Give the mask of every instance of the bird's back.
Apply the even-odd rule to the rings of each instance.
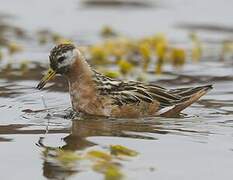
[[[187,88],[172,89],[170,90],[150,83],[146,83],[131,81],[126,82],[114,79],[109,78],[99,73],[95,72],[94,77],[98,93],[104,99],[109,103],[103,104],[107,110],[108,108],[109,116],[126,117],[152,116],[168,116],[166,117],[174,116],[178,114],[184,109],[190,105],[195,102],[209,90],[212,89],[212,85]]]

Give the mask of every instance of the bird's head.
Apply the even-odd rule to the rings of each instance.
[[[53,78],[56,74],[60,74],[63,75],[67,74],[76,60],[81,58],[82,55],[81,54],[79,50],[72,44],[62,44],[55,46],[51,51],[49,57],[50,63],[50,67],[47,73],[41,80],[37,87],[38,89],[42,89],[49,80]]]

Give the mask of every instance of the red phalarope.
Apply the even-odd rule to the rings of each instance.
[[[133,81],[128,81],[128,82],[110,78],[103,75],[97,72],[90,67],[85,59],[85,58],[78,48],[72,44],[60,44],[52,49],[49,56],[50,62],[50,68],[47,73],[40,82],[37,87],[39,89],[43,88],[47,82],[57,74],[61,74],[67,78],[69,83],[69,90],[73,109],[77,112],[81,112],[92,115],[112,117],[137,117],[160,116],[170,117],[178,114],[187,107],[196,102],[199,98],[207,93],[212,87],[212,85],[174,89],[167,89],[151,83],[145,83]]]

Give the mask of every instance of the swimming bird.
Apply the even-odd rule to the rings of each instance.
[[[173,89],[167,89],[152,83],[146,83],[134,81],[124,81],[110,78],[96,71],[89,66],[83,54],[79,49],[79,48],[72,44],[61,44],[56,46],[51,50],[49,58],[50,62],[50,67],[46,75],[41,80],[37,87],[38,89],[42,89],[49,80],[53,78],[56,74],[60,74],[68,79],[69,91],[73,110],[77,112],[81,112],[85,114],[110,117],[120,117],[135,118],[139,117],[162,116],[169,117],[178,115],[183,110],[198,100],[202,96],[206,94],[212,87],[212,85]]]

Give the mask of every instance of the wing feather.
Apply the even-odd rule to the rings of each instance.
[[[137,104],[141,102],[151,103],[155,101],[159,102],[161,107],[166,107],[174,105],[180,103],[183,99],[181,95],[182,90],[172,90],[170,91],[164,88],[151,83],[145,84],[140,82],[134,81],[130,81],[126,82],[119,80],[109,78],[101,74],[96,72],[95,74],[96,78],[95,79],[98,91],[102,95],[111,97],[114,101],[114,103],[118,105],[131,104]]]

